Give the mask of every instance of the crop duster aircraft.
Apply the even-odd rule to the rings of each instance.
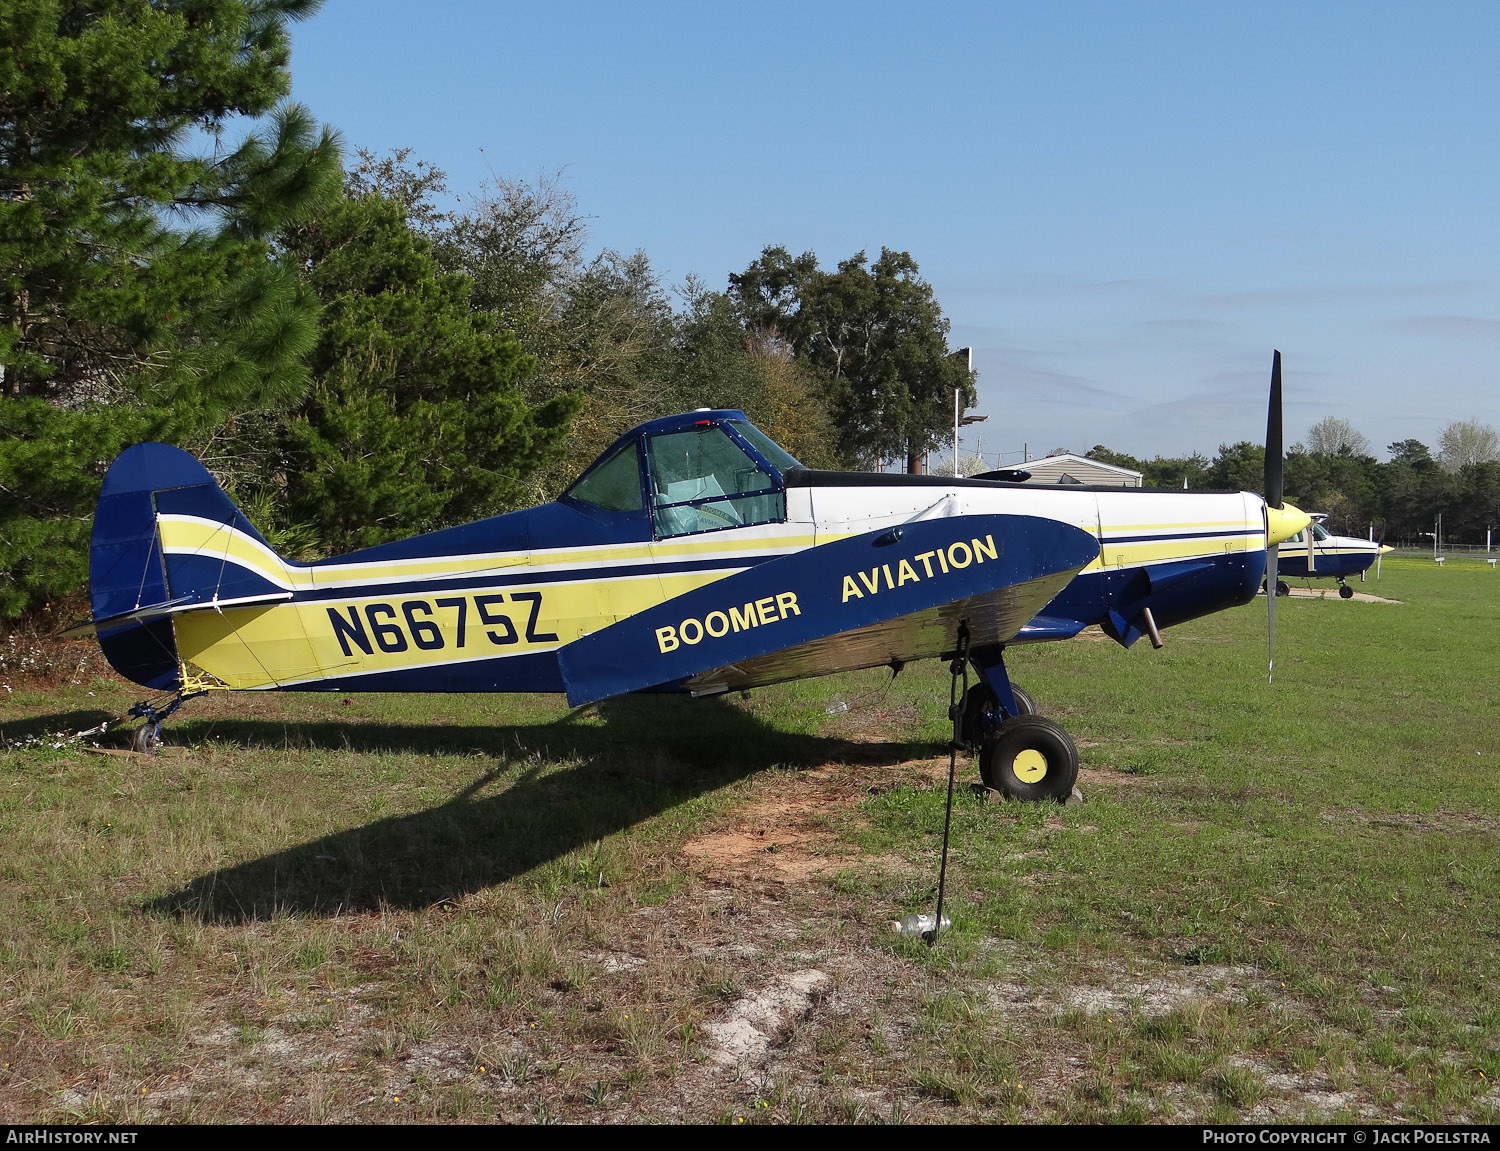
[[[1007,646],[1065,639],[1094,623],[1126,647],[1170,625],[1252,600],[1280,542],[1307,526],[1308,517],[1281,502],[1280,355],[1276,354],[1268,432],[1267,495],[1034,486],[1002,477],[958,478],[809,470],[734,410],[702,410],[645,423],[620,438],[554,502],[313,563],[279,557],[197,460],[172,446],[144,442],[122,452],[105,476],[90,543],[92,629],[114,669],[141,685],[172,694],[164,706],[138,705],[137,750],[155,746],[162,720],[186,699],[214,689],[355,692],[564,692],[573,707],[629,692],[683,692],[703,696],[810,676],[939,657],[971,663],[979,677],[955,710],[956,735],[979,748],[980,773],[988,785],[1020,798],[1061,800],[1072,791],[1079,761],[1071,737],[1010,684],[1003,657]]]

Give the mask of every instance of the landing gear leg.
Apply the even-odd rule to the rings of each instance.
[[[1029,712],[1022,712],[1020,697],[1030,703],[1030,697],[1013,689],[1005,669],[1001,647],[973,651],[971,658],[998,702],[992,712],[978,710],[976,727],[981,728],[979,762],[981,776],[986,785],[1016,799],[1065,802],[1074,789],[1078,769],[1078,754],[1072,739],[1058,723],[1036,714],[1034,703]]]
[[[1028,692],[1010,682],[1003,667],[1003,648],[985,648],[969,659],[981,679],[966,690],[958,706],[958,713],[951,716],[956,722],[956,739],[960,747],[973,750],[980,747],[986,736],[1012,715],[1038,715],[1038,707]],[[1010,711],[1001,702],[1001,684],[1007,686],[1014,706]],[[999,685],[990,679],[990,668],[996,669]]]

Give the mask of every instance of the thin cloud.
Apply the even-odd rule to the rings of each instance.
[[[1192,301],[1204,307],[1219,308],[1268,307],[1321,305],[1349,301],[1391,301],[1463,295],[1486,287],[1476,282],[1455,281],[1427,283],[1370,285],[1329,285],[1279,289],[1197,294],[1191,297]]]
[[[1494,339],[1500,336],[1500,321],[1478,317],[1461,315],[1429,315],[1408,317],[1394,321],[1388,326],[1397,330],[1417,334],[1451,336],[1484,339]]]
[[[987,349],[976,349],[975,362],[986,365],[980,373],[980,388],[982,392],[998,391],[1008,396],[1019,390],[1025,392],[1030,400],[1043,403],[1072,404],[1082,401],[1120,403],[1129,398],[1123,393],[1101,386],[1082,376],[1027,364]]]

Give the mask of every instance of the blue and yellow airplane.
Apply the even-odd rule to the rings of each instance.
[[[310,564],[279,557],[197,460],[172,446],[143,442],[120,454],[105,477],[90,543],[92,628],[113,668],[138,684],[173,694],[165,707],[142,706],[138,750],[158,740],[161,720],[184,700],[209,690],[563,692],[574,707],[627,692],[682,692],[703,696],[810,676],[939,657],[973,665],[980,677],[955,712],[956,732],[977,746],[983,780],[1015,797],[1064,799],[1074,785],[1079,760],[1071,738],[1010,685],[1003,658],[1006,646],[1065,639],[1094,623],[1126,647],[1166,626],[1252,600],[1281,542],[1310,522],[1280,499],[1280,353],[1273,370],[1266,495],[1037,486],[999,479],[807,470],[736,410],[703,410],[645,423],[622,436],[554,502]]]
[[[1324,525],[1325,513],[1309,513],[1312,521],[1308,526],[1287,540],[1289,547],[1280,555],[1278,567],[1277,595],[1287,595],[1290,591],[1286,578],[1333,578],[1337,580],[1339,598],[1352,598],[1354,591],[1346,582],[1349,576],[1363,575],[1379,556],[1394,551],[1391,547],[1360,538],[1331,535]]]

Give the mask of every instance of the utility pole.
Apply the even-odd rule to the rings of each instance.
[[[959,438],[959,427],[986,421],[987,415],[974,415],[966,416],[962,414],[961,399],[962,388],[955,388],[954,401],[953,464],[953,476],[960,479]],[[961,363],[972,376],[972,348],[964,347],[950,354],[948,358]]]

